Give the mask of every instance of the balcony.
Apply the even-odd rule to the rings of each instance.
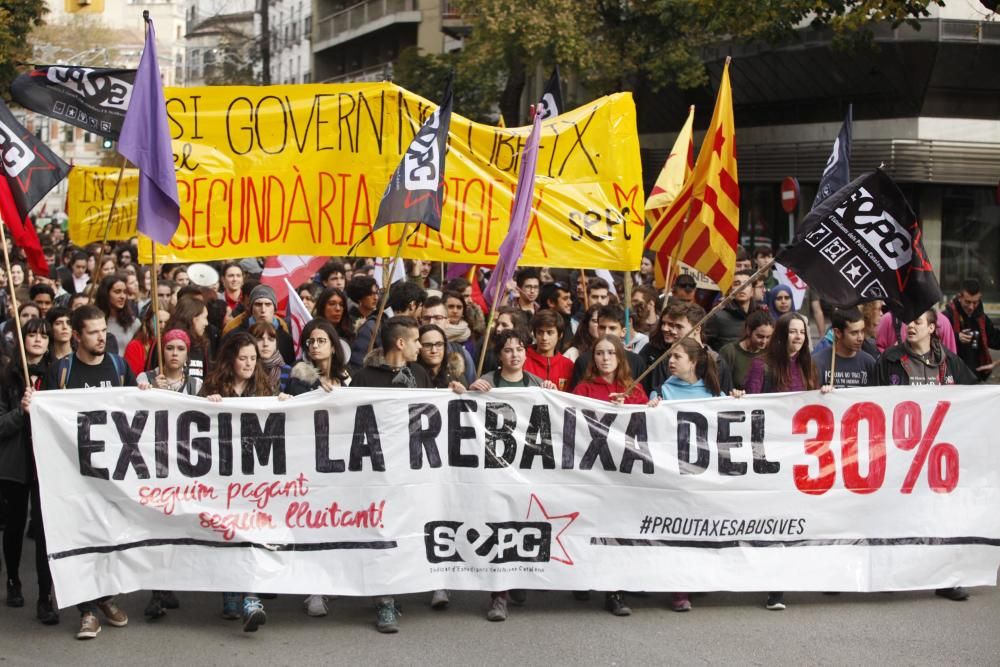
[[[316,38],[312,48],[315,53],[397,23],[420,23],[422,16],[417,6],[417,0],[368,0],[334,13],[319,20],[316,25]]]

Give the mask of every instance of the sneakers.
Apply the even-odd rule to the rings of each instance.
[[[82,615],[80,628],[75,638],[80,640],[93,639],[101,632],[101,626],[99,621],[93,613],[87,612]]]
[[[432,609],[440,611],[446,609],[450,601],[449,595],[446,590],[433,590],[430,605]]]
[[[687,593],[673,593],[672,598],[671,609],[676,612],[686,612],[691,610],[692,606]]]
[[[226,620],[236,620],[241,618],[241,608],[242,596],[238,593],[223,593],[223,606],[222,617]]]
[[[967,590],[960,586],[956,587],[937,589],[935,592],[936,595],[952,601],[964,601],[969,598],[969,594]]]
[[[59,623],[59,615],[49,599],[40,599],[37,604],[36,609],[36,617],[43,625],[55,625]]]
[[[776,593],[769,593],[766,603],[766,609],[776,611],[787,609],[783,598],[783,592],[778,592]]]
[[[259,626],[266,623],[266,616],[263,605],[258,597],[247,595],[243,601],[243,632],[256,632]]]
[[[159,597],[162,605],[164,609],[174,610],[179,608],[180,604],[178,599],[174,592],[170,591],[158,591]]]
[[[312,617],[323,617],[327,615],[328,609],[326,602],[325,597],[321,595],[311,595],[306,597],[303,603],[307,614]]]
[[[520,606],[526,603],[527,595],[527,591],[524,589],[512,589],[508,591],[509,601],[514,604]]]
[[[18,608],[23,607],[25,603],[21,588],[21,582],[17,579],[7,579],[7,592],[6,605],[9,607]]]
[[[612,593],[606,593],[605,608],[613,615],[621,617],[630,616],[632,612],[631,608],[626,605],[624,599],[624,593],[620,591]]]
[[[154,591],[150,600],[144,610],[144,616],[151,621],[162,617],[166,615],[163,603],[158,593]]]
[[[501,622],[507,619],[507,593],[494,593],[491,602],[491,606],[487,613],[487,619],[492,622]]]
[[[128,623],[128,616],[116,604],[116,598],[110,598],[103,601],[99,601],[95,604],[105,616],[108,623],[115,627],[125,627]]]
[[[377,603],[377,609],[376,628],[378,632],[383,633],[390,634],[398,632],[398,616],[402,613],[391,598]]]

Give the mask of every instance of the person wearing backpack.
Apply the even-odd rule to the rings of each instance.
[[[77,343],[76,351],[50,366],[43,386],[45,390],[137,386],[136,376],[121,356],[106,352],[108,328],[104,313],[94,305],[84,305],[72,312],[71,321],[74,339]],[[95,638],[102,628],[95,611],[100,610],[112,626],[123,627],[128,624],[128,617],[116,604],[114,596],[79,604],[77,607],[81,614],[81,624],[77,636],[78,640]],[[30,388],[25,391],[24,405],[30,406],[32,392]]]

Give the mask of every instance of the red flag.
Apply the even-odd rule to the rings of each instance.
[[[45,259],[35,227],[27,216],[21,217],[6,178],[0,178],[0,211],[14,244],[23,250],[32,271],[37,275],[48,277],[49,273],[49,268]]]
[[[288,291],[285,279],[295,287],[311,279],[327,261],[327,257],[295,256],[280,255],[268,257],[265,262],[261,278],[261,283],[270,286],[274,290],[279,303],[279,311],[284,312]]]

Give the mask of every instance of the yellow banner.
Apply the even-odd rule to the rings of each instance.
[[[113,215],[108,228],[108,217],[114,195],[119,168],[83,166],[74,166],[68,177],[68,188],[67,207],[69,240],[80,247],[105,239],[105,227],[108,229],[107,240],[125,240],[137,235],[136,229],[138,193],[138,171],[134,169],[125,169]]]
[[[371,229],[387,182],[420,125],[436,106],[390,83],[254,87],[167,88],[166,93],[181,206],[181,223],[170,247],[158,248],[158,258],[167,263],[269,255],[342,255]],[[643,192],[635,110],[631,95],[617,93],[544,122],[534,191],[535,205],[522,265],[629,270],[639,266],[644,228]],[[440,234],[424,228],[410,239],[401,256],[492,265],[508,227],[521,152],[530,129],[488,127],[453,114],[445,169],[446,197]],[[393,225],[378,232],[355,251],[358,256],[391,256],[398,245],[403,225]],[[139,253],[145,261],[151,256],[149,240],[142,240]]]

